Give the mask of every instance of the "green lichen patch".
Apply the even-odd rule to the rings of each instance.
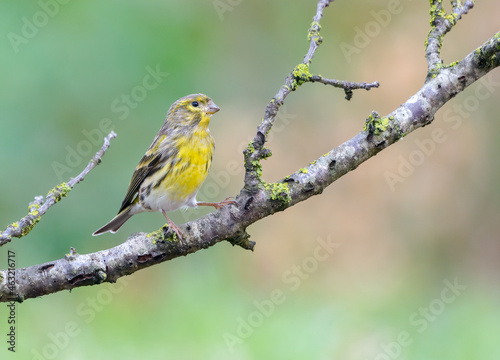
[[[261,180],[262,176],[262,166],[260,163],[260,161],[258,161],[254,160],[256,161],[251,161],[251,164],[259,181],[263,181]]]
[[[442,63],[437,63],[435,67],[431,68],[427,75],[427,79],[432,78],[432,79],[436,78],[441,71],[443,69],[450,68],[456,66],[459,62],[460,61],[455,61],[451,63],[447,65],[446,65]]]
[[[37,216],[32,219],[29,224],[21,229],[21,236],[26,236],[40,220],[41,218],[41,216]],[[36,213],[38,214],[37,210]]]
[[[250,153],[254,153],[255,151],[254,145],[253,144],[253,140],[251,140],[248,145],[248,149]]]
[[[67,196],[68,192],[71,191],[71,187],[70,187],[64,182],[59,185],[58,185],[54,188],[48,192],[47,197],[53,197],[55,200],[57,202],[61,200],[61,198]]]
[[[312,75],[309,71],[309,65],[307,64],[302,63],[298,65],[297,65],[292,72],[293,80],[291,90],[293,91],[295,90],[304,83],[310,81],[312,76]]]
[[[29,212],[30,211],[34,209],[38,209],[42,206],[40,204],[36,203],[31,203],[28,208]]]
[[[269,148],[265,147],[264,146],[261,153],[262,155],[262,159],[266,160],[268,158],[272,156],[272,152]]]
[[[314,20],[311,24],[310,28],[308,29],[308,33],[307,37],[308,41],[311,41],[312,40],[319,44],[320,43],[321,43],[323,39],[320,35],[320,33],[321,27],[319,23],[315,21]]]
[[[36,209],[34,209],[30,211],[29,214],[30,215],[34,217],[39,217],[39,211]]]
[[[482,68],[491,69],[496,67],[500,64],[500,60],[497,56],[496,52],[500,51],[500,31],[493,36],[493,38],[488,41],[482,46],[475,50],[476,61],[479,67]]]
[[[156,245],[159,240],[163,240],[163,228],[160,228],[160,229],[147,234],[146,237],[151,240],[152,244]]]
[[[253,141],[250,141],[247,148],[244,152],[245,162],[245,166],[247,170],[254,173],[258,181],[262,183],[261,176],[262,178],[262,166],[260,162],[262,159],[266,159],[272,156],[272,152],[269,148],[263,147],[260,149],[255,149]],[[253,158],[254,160],[250,160]]]
[[[285,203],[289,203],[291,200],[290,190],[287,184],[285,183],[265,183],[264,186],[265,191],[268,192],[268,195],[271,200],[279,201]]]
[[[151,240],[152,244],[156,245],[159,242],[167,241],[171,243],[180,241],[175,231],[171,231],[171,235],[167,236],[166,236],[168,229],[168,224],[166,224],[157,230],[147,234],[146,237]]]
[[[363,130],[375,135],[379,135],[389,129],[390,122],[395,118],[393,116],[389,117],[385,117],[381,118],[377,112],[373,111],[366,120]]]
[[[447,15],[442,7],[443,6],[438,6],[438,4],[432,4],[429,11],[430,17],[430,25],[435,28],[435,24],[436,18],[443,18]]]
[[[308,173],[308,169],[306,168],[300,168],[299,171],[299,173],[303,174],[307,174]]]
[[[451,14],[447,14],[443,17],[451,23],[454,24],[457,22],[458,16],[458,15],[454,13],[449,13]]]

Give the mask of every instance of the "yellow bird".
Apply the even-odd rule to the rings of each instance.
[[[170,107],[165,120],[157,135],[133,173],[127,192],[117,215],[108,223],[94,232],[94,237],[107,232],[116,233],[129,218],[138,213],[149,211],[161,211],[166,218],[170,229],[174,230],[181,240],[182,234],[179,228],[169,218],[166,213],[183,207],[212,206],[217,209],[225,205],[236,203],[228,198],[223,201],[216,203],[197,202],[196,197],[197,193],[207,176],[211,164],[214,147],[214,141],[208,128],[211,116],[221,109],[207,96],[202,94],[193,94],[181,98]]]

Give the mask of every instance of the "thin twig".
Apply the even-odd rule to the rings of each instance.
[[[263,148],[268,134],[272,127],[278,112],[285,99],[297,86],[294,71],[285,78],[285,85],[282,86],[267,106],[264,117],[261,123],[257,128],[257,132],[254,138],[250,143],[248,148],[244,150],[245,166],[245,187],[248,191],[252,192],[256,190],[261,182],[260,175],[260,160],[270,157],[271,153],[269,149]],[[319,33],[321,27],[319,23],[323,15],[324,10],[334,0],[318,0],[317,9],[310,28],[308,32],[309,45],[309,49],[303,60],[302,64],[309,64],[322,41],[322,38]]]
[[[43,196],[37,196],[34,201],[29,204],[29,214],[18,221],[11,224],[0,234],[0,247],[11,241],[12,237],[22,237],[28,234],[49,208],[58,202],[61,198],[66,196],[76,184],[83,180],[86,175],[96,166],[101,162],[102,157],[110,144],[110,140],[116,137],[116,133],[112,131],[104,138],[104,143],[100,150],[94,155],[86,167],[78,176],[58,185],[48,193],[44,201]]]
[[[367,83],[357,83],[337,80],[325,79],[322,76],[310,74],[309,67],[316,52],[323,40],[320,34],[321,27],[320,22],[325,8],[328,7],[334,0],[319,0],[317,4],[317,10],[312,22],[308,31],[309,48],[301,63],[295,67],[292,71],[286,78],[284,84],[266,107],[265,115],[260,125],[258,126],[256,135],[244,152],[245,166],[245,189],[250,192],[255,192],[262,183],[260,161],[272,155],[271,151],[264,147],[268,134],[272,127],[278,112],[286,97],[304,83],[309,82],[318,82],[330,85],[344,89],[346,99],[351,100],[354,89],[363,89],[367,90],[379,86],[379,82]]]
[[[305,64],[311,63],[313,57],[317,49],[322,42],[322,38],[320,35],[320,31],[321,27],[319,23],[323,15],[323,12],[326,7],[328,7],[333,0],[319,0],[317,6],[317,10],[315,16],[313,17],[313,21],[309,30],[308,37],[310,41],[310,46],[308,52],[305,56],[303,62]]]
[[[350,100],[352,97],[352,90],[359,89],[364,89],[368,91],[372,88],[378,88],[380,84],[376,81],[377,82],[368,83],[364,82],[360,83],[344,81],[333,79],[326,79],[319,75],[312,75],[309,82],[318,82],[326,85],[330,85],[335,87],[344,89],[346,96],[345,95],[346,100]]]
[[[462,5],[462,1],[452,0],[451,1],[453,8],[452,12],[447,15],[443,8],[442,0],[431,0],[430,5],[430,11],[431,21],[430,19],[431,28],[426,40],[426,57],[428,64],[428,69],[429,73],[439,71],[443,64],[440,54],[443,40],[444,37],[462,17],[463,15],[467,14],[469,10],[473,8],[475,0],[466,0]]]

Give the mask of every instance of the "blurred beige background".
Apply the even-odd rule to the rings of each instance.
[[[438,113],[432,125],[414,132],[331,185],[323,194],[259,222],[247,229],[258,246],[253,253],[224,244],[138,272],[117,283],[83,288],[29,300],[17,306],[17,354],[10,353],[4,340],[0,350],[1,358],[52,359],[160,358],[165,359],[443,359],[497,358],[500,327],[499,292],[500,173],[498,108],[500,72],[496,70],[445,105]],[[222,110],[212,118],[211,131],[217,145],[210,176],[200,192],[199,200],[218,200],[237,194],[243,183],[242,150],[254,133],[267,105],[294,66],[301,61],[308,47],[306,34],[317,5],[315,1],[94,1],[61,3],[48,0],[37,3],[1,3],[0,142],[2,198],[0,205],[1,229],[25,215],[29,201],[79,173],[100,145],[96,139],[111,127],[118,133],[100,166],[49,212],[26,238],[17,239],[0,250],[0,267],[7,268],[7,250],[15,251],[18,268],[62,258],[71,245],[84,254],[119,245],[132,232],[157,230],[165,221],[160,213],[135,215],[117,234],[94,238],[89,235],[116,214],[133,171],[161,124],[170,104],[183,95],[199,92],[207,93]],[[427,71],[423,44],[429,28],[428,1],[337,1],[324,12],[321,35],[325,38],[311,66],[311,72],[335,79],[381,83],[379,90],[357,91],[349,103],[341,90],[317,84],[306,84],[288,97],[268,144],[274,155],[262,164],[265,181],[274,181],[292,173],[358,133],[372,110],[387,115],[421,87]],[[459,60],[499,31],[496,1],[481,1],[445,38],[442,51],[445,64]],[[172,213],[173,221],[182,223],[206,214],[208,209]],[[429,143],[435,129],[441,130],[445,140],[424,153],[418,144]],[[7,334],[7,308],[0,309],[0,333]],[[329,240],[336,244],[331,252],[317,248]],[[402,181],[390,185],[387,174],[400,174]],[[414,163],[403,177],[401,163]]]

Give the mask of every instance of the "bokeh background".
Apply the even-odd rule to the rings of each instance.
[[[7,352],[6,335],[1,336],[1,359],[106,359],[110,358],[193,359],[499,359],[500,309],[499,265],[500,201],[500,124],[498,114],[500,71],[495,71],[444,106],[431,125],[414,132],[331,185],[323,194],[252,225],[248,230],[257,245],[254,253],[224,244],[141,271],[116,283],[76,289],[26,301],[17,306],[17,354]],[[116,214],[133,170],[162,123],[168,107],[181,96],[199,91],[208,94],[223,109],[212,118],[211,129],[217,145],[210,176],[200,192],[199,200],[217,200],[236,195],[243,184],[242,151],[262,118],[266,105],[308,49],[307,31],[316,7],[316,1],[129,1],[95,1],[61,3],[45,0],[38,2],[1,2],[0,7],[0,131],[1,187],[0,216],[2,229],[26,214],[29,201],[79,173],[99,147],[103,136],[102,119],[119,134],[101,162],[65,199],[51,209],[29,235],[0,248],[0,267],[6,268],[8,250],[15,251],[18,268],[62,258],[72,245],[83,254],[119,245],[131,232],[156,230],[165,222],[161,214],[140,214],[131,219],[118,234],[93,237],[89,235]],[[357,81],[380,81],[380,89],[356,92],[348,103],[340,90],[318,84],[306,84],[289,96],[268,144],[274,155],[264,163],[264,179],[272,182],[292,173],[359,132],[372,109],[387,115],[421,87],[427,71],[423,44],[429,28],[428,1],[337,1],[325,11],[321,33],[325,41],[317,52],[310,71],[327,77]],[[443,55],[446,64],[462,58],[498,31],[498,2],[486,0],[479,3],[444,40]],[[173,220],[180,224],[203,215],[208,209],[171,213]],[[424,154],[417,144],[431,141],[433,130],[440,129],[446,138]],[[334,251],[318,259],[318,245],[328,240],[336,243]],[[0,307],[0,334],[7,334],[7,307]],[[156,82],[148,78],[148,91],[140,88],[151,70],[159,69]],[[403,177],[391,186],[386,178],[394,173]],[[412,161],[414,166],[405,170],[402,164]]]

